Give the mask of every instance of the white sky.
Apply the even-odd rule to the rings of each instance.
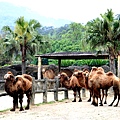
[[[108,9],[112,9],[115,15],[120,13],[120,0],[0,0],[0,2],[3,1],[5,2],[6,1],[10,3],[12,3],[19,6],[23,6],[28,8],[39,13],[40,15],[57,19],[66,19],[74,22],[85,23],[88,21],[100,16],[101,12],[103,15],[107,10]]]

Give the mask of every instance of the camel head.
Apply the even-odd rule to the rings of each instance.
[[[59,77],[61,86],[62,86],[63,82],[70,80],[69,79],[68,75],[64,72],[62,72],[57,76]]]
[[[7,74],[4,75],[4,80],[6,80],[6,82],[10,82],[8,81],[13,82],[15,81],[15,78],[12,72],[10,71],[8,71]]]
[[[83,77],[83,71],[79,70],[77,72],[76,70],[73,74],[73,76],[76,76],[78,78]]]

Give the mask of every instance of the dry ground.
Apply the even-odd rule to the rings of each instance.
[[[18,109],[14,112],[10,112],[9,110],[5,112],[1,112],[0,115],[0,120],[116,120],[120,119],[120,105],[119,103],[118,107],[110,107],[107,105],[95,107],[90,104],[92,103],[87,102],[88,97],[84,97],[82,102],[72,102],[73,97],[72,93],[69,93],[69,99],[62,102],[56,102],[49,104],[40,104],[39,106],[33,105],[35,106],[31,106],[30,110],[26,111],[27,110],[20,112]],[[112,101],[113,99],[113,96],[109,96],[108,99],[108,103],[109,105]],[[64,94],[60,93],[62,97],[62,95]],[[12,105],[11,102],[10,105]]]

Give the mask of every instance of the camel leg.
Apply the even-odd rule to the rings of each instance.
[[[113,88],[114,92],[114,98],[112,102],[109,106],[112,106],[115,101],[117,98],[117,90],[114,89],[116,88]]]
[[[93,99],[91,104],[95,106],[98,106],[96,104],[94,91],[92,89],[92,97]]]
[[[104,95],[104,90],[102,88],[102,96],[101,100],[103,101]]]
[[[22,105],[23,99],[23,94],[20,94],[19,97],[20,109],[19,111],[23,111],[24,110]]]
[[[27,94],[26,92],[27,100],[27,105],[25,109],[28,110],[29,108],[31,97],[32,96],[31,89]]]
[[[76,88],[73,89],[74,100],[71,102],[76,102]]]
[[[100,106],[103,106],[103,103],[102,103],[104,96],[104,90],[102,90],[102,99],[101,96],[101,92],[99,88],[98,92],[98,96],[100,99]]]
[[[18,94],[16,97],[16,106],[15,104],[16,108],[20,108],[18,106]]]
[[[116,93],[118,97],[118,100],[115,106],[114,104],[114,107],[117,107],[119,102],[120,98],[119,90],[117,88]]]
[[[79,101],[77,102],[82,102],[81,95],[80,90],[81,92],[81,88],[79,86],[77,89],[79,97]]]
[[[107,98],[108,94],[106,93],[108,93],[108,89],[106,89],[105,92],[105,99],[104,104],[107,104]]]
[[[116,107],[117,107],[120,99],[120,95],[118,95],[118,100],[116,104],[116,105],[113,106]]]
[[[18,97],[16,97],[16,94],[13,98],[13,108],[9,111],[15,111],[16,106],[18,99]]]
[[[98,106],[98,97],[95,96],[95,95],[93,95],[93,101],[92,101],[92,105],[94,105],[94,106]],[[96,100],[95,100],[96,97]],[[97,101],[96,101],[97,100]]]
[[[94,106],[98,106],[98,95],[100,94],[99,91],[100,90],[94,89],[93,94],[93,99],[92,103]]]
[[[90,96],[87,102],[91,102],[92,93],[89,89]]]

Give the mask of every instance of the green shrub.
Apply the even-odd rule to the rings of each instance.
[[[109,60],[101,59],[86,59],[88,60],[83,59],[81,60],[61,60],[61,66],[65,67],[73,65],[78,66],[86,65],[91,66],[96,66],[109,65]],[[58,65],[58,60],[49,60],[49,64],[53,64]]]

